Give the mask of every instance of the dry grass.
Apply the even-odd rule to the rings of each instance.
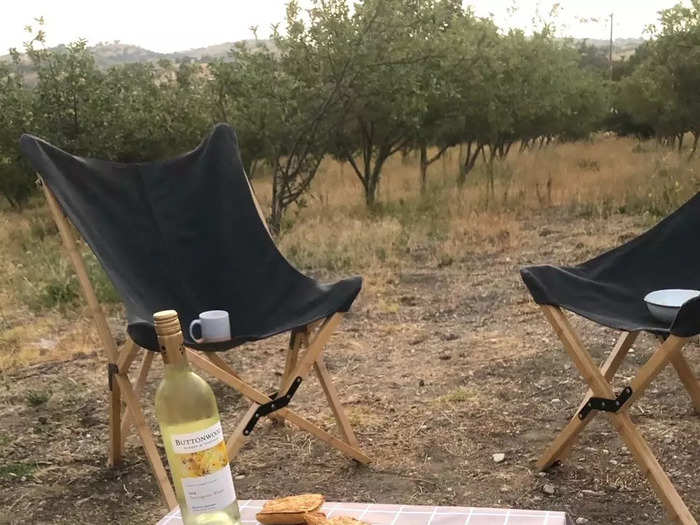
[[[699,189],[700,158],[689,162],[682,156],[653,142],[638,143],[635,139],[600,138],[594,142],[556,145],[524,152],[514,151],[506,161],[495,165],[495,190],[492,195],[487,190],[485,166],[477,165],[463,189],[455,185],[460,153],[456,147],[430,167],[428,193],[420,196],[416,156],[405,158],[396,156],[387,162],[380,188],[380,204],[376,210],[367,210],[363,201],[362,189],[350,167],[329,159],[323,165],[305,207],[291,210],[279,245],[301,267],[341,271],[355,268],[367,271],[401,267],[404,262],[448,265],[471,253],[506,249],[519,242],[520,223],[528,215],[551,207],[576,216],[604,218],[617,213],[646,215],[651,223],[676,208]],[[270,182],[263,178],[254,183],[264,206],[269,204]]]
[[[638,144],[635,140],[600,137],[596,142],[556,145],[525,152],[513,152],[507,160],[494,166],[495,190],[491,195],[486,190],[486,169],[478,165],[462,189],[455,185],[460,153],[456,147],[430,167],[428,193],[420,195],[416,156],[391,158],[385,167],[377,209],[366,210],[360,185],[350,167],[329,159],[324,162],[304,207],[290,209],[279,244],[283,252],[300,268],[334,276],[358,273],[368,276],[365,297],[390,312],[392,304],[382,304],[382,286],[404,267],[443,267],[458,263],[471,254],[502,251],[519,245],[521,225],[530,215],[552,209],[563,215],[598,218],[619,214],[647,215],[650,223],[667,214],[698,190],[699,158],[689,162],[683,157],[652,142]],[[97,344],[80,303],[78,285],[60,249],[60,242],[46,210],[38,199],[34,207],[20,214],[8,211],[0,212],[0,356],[0,371],[19,365],[47,359],[62,359],[79,352],[91,353]],[[101,298],[109,303],[112,315],[119,316],[115,293],[92,258],[88,264]],[[270,179],[263,176],[253,181],[263,207],[269,206]]]

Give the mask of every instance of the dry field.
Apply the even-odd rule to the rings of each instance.
[[[328,160],[303,208],[291,210],[280,243],[282,251],[302,269],[325,280],[357,273],[366,277],[363,292],[329,347],[328,360],[361,442],[375,461],[361,468],[293,429],[265,423],[233,464],[241,498],[261,498],[299,491],[323,491],[330,499],[564,509],[593,523],[664,523],[663,513],[627,452],[604,420],[594,422],[565,465],[543,476],[533,472],[535,458],[571,414],[585,390],[519,280],[518,267],[539,262],[573,263],[590,257],[642,231],[698,190],[700,158],[689,162],[657,144],[602,137],[594,143],[557,145],[513,155],[496,167],[495,195],[487,194],[484,171],[476,169],[463,189],[456,188],[457,149],[430,167],[428,193],[420,197],[416,159],[396,157],[387,166],[377,209],[367,211],[351,168]],[[134,439],[130,438],[125,465],[115,471],[105,468],[107,423],[104,361],[68,264],[61,256],[58,237],[40,201],[21,214],[0,211],[0,451],[0,523],[150,523],[163,511],[154,485]],[[700,515],[698,479],[700,423],[676,378],[666,370],[632,413],[695,515]],[[226,354],[228,359],[259,384],[270,389],[283,366],[284,339],[277,338]],[[90,268],[115,330],[123,338],[121,313],[112,290],[94,262]],[[311,418],[325,427],[332,422],[318,395],[318,386],[311,381],[298,394],[300,404],[310,407]],[[215,387],[227,431],[245,403],[219,385]],[[592,329],[589,342],[596,358],[601,358],[615,336],[610,330]],[[649,354],[652,338],[642,338],[629,360],[639,365]],[[254,182],[263,206],[269,198],[269,183],[264,176]],[[697,347],[687,354],[696,373],[700,373]],[[150,400],[161,369],[157,366],[145,399]],[[505,453],[506,461],[494,464],[493,453]],[[554,495],[543,493],[544,484],[554,485]],[[621,377],[631,377],[633,368],[622,368]]]

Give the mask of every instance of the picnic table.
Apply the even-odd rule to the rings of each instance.
[[[349,516],[374,525],[573,525],[572,520],[563,512],[532,510],[523,510],[488,508],[403,505],[389,504],[375,504],[340,502],[327,502],[321,509],[329,518],[338,515]],[[255,516],[265,502],[264,500],[239,500],[242,525],[254,525],[258,523]],[[176,508],[160,520],[157,525],[182,525],[179,508]]]

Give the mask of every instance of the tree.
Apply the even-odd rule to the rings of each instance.
[[[104,127],[104,143],[97,148],[95,154],[118,161],[127,162],[166,158],[178,154],[195,146],[213,123],[212,113],[206,90],[207,79],[199,64],[182,64],[178,66],[167,60],[162,60],[157,63],[131,63],[109,68],[104,74],[100,89],[95,98],[93,108]]]
[[[28,121],[31,117],[31,93],[25,86],[22,74],[18,71],[19,61],[19,55],[13,50],[12,55],[13,63],[0,63],[0,193],[12,207],[19,209],[26,203],[32,191],[34,178],[21,160],[18,138],[28,127]]]
[[[68,45],[64,49],[50,50],[43,47],[43,37],[41,33],[26,45],[26,51],[35,69],[38,79],[37,85],[33,89],[33,123],[35,128],[40,129],[45,137],[78,154],[88,154],[94,151],[96,146],[102,142],[99,134],[100,128],[95,105],[99,98],[100,86],[102,75],[87,47],[85,40],[79,40]]]
[[[683,133],[688,132],[692,133],[694,138],[690,156],[694,154],[697,148],[700,131],[700,0],[691,0],[689,6],[680,4],[660,12],[661,24],[661,31],[656,40],[656,63],[666,66],[665,73],[674,97],[677,111],[677,125],[679,152],[682,147]]]
[[[700,52],[700,0],[691,0],[688,6],[680,4],[660,12],[660,28],[654,28],[652,32],[653,40],[644,47],[637,66],[630,75],[621,80],[618,92],[617,105],[621,112],[628,114],[637,126],[650,128],[658,138],[677,143],[679,151],[682,151],[684,135],[689,132],[694,136],[690,156],[696,152],[700,131]]]
[[[482,80],[480,73],[485,63],[496,34],[494,25],[488,21],[477,19],[470,10],[462,11],[461,3],[443,2],[433,6],[434,15],[430,20],[429,30],[421,41],[426,45],[426,63],[417,67],[419,78],[419,96],[425,101],[418,118],[413,146],[419,149],[419,163],[421,191],[426,191],[428,167],[442,156],[449,147],[462,143],[469,134],[467,128],[471,120],[468,116],[481,103],[477,99],[482,96],[483,86],[476,85],[476,78]],[[478,150],[472,156],[470,143],[466,160],[467,172],[473,165]],[[428,146],[435,146],[438,150],[431,158],[428,154]]]
[[[339,16],[319,18],[314,41],[318,46],[322,69],[331,72],[345,71],[345,80],[340,91],[339,119],[334,123],[330,151],[335,157],[350,164],[354,174],[362,185],[367,206],[375,205],[383,167],[387,159],[413,141],[427,107],[425,93],[426,79],[419,74],[420,68],[428,68],[436,57],[429,38],[439,26],[433,23],[437,3],[426,0],[369,0],[356,4],[352,15],[347,8],[339,8],[346,2],[334,1],[317,3],[319,11],[332,7]]]
[[[273,233],[279,233],[286,210],[293,204],[301,205],[328,147],[327,139],[336,120],[330,115],[336,110],[340,88],[348,68],[333,71],[323,68],[319,47],[311,44],[321,36],[317,30],[323,23],[332,24],[332,19],[342,16],[347,7],[343,2],[309,10],[309,25],[303,21],[299,7],[294,1],[287,6],[287,31],[285,37],[275,30],[274,47],[238,45],[231,52],[232,62],[219,61],[211,66],[216,112],[222,119],[232,121],[238,129],[247,166],[247,171],[251,173],[254,161],[263,160],[273,168],[272,197],[269,223]]]

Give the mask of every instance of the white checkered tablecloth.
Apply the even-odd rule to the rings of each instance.
[[[341,515],[349,516],[373,525],[569,525],[573,523],[564,512],[463,507],[442,507],[403,505],[351,503],[330,502],[325,504],[321,510],[328,516]],[[242,525],[257,525],[255,515],[266,501],[260,500],[243,500],[239,502]],[[182,525],[179,509],[175,509],[160,520],[157,525]]]

